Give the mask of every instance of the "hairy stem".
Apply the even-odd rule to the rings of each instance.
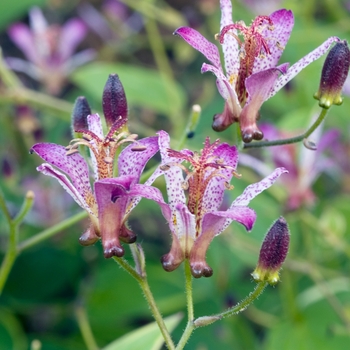
[[[141,277],[134,268],[130,266],[130,264],[123,258],[113,257],[114,260],[127,272],[134,278],[136,279],[140,286],[143,292],[145,298],[151,310],[153,316],[158,325],[159,328],[163,336],[166,345],[168,349],[172,350],[176,349],[170,335],[165,324],[162,316],[159,310],[152,293],[149,286],[146,273]]]
[[[291,138],[279,140],[267,141],[256,142],[247,144],[244,144],[243,148],[245,149],[250,148],[260,148],[265,147],[282,145],[296,143],[301,141],[309,137],[318,127],[321,124],[325,117],[328,111],[327,109],[322,109],[320,114],[316,121],[313,124],[306,132],[300,135]]]
[[[180,350],[184,348],[190,336],[195,328],[193,323],[194,319],[193,297],[192,288],[192,277],[191,273],[190,264],[188,260],[186,258],[185,263],[185,285],[187,304],[188,321],[184,332],[177,346],[176,345],[176,350]]]

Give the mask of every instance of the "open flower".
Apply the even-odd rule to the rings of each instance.
[[[167,209],[162,203],[163,216],[168,220],[173,239],[170,252],[162,257],[163,268],[168,271],[176,269],[184,259],[189,259],[192,275],[197,278],[202,276],[209,277],[213,272],[205,260],[206,252],[212,239],[226,229],[232,221],[236,221],[243,225],[248,231],[252,229],[256,216],[255,212],[248,206],[249,202],[261,192],[271,186],[281,174],[287,171],[283,168],[279,168],[260,182],[250,185],[240,196],[236,198],[227,210],[220,210],[223,199],[225,189],[230,189],[234,187],[229,185],[232,176],[240,177],[236,172],[238,157],[238,152],[235,146],[231,146],[218,140],[211,144],[207,137],[203,150],[199,153],[194,153],[188,150],[176,151],[169,149],[169,135],[162,130],[159,134],[159,147],[162,158],[162,164],[155,176],[163,172],[166,180],[168,199]],[[187,160],[191,165],[191,170],[186,169],[181,163]],[[184,193],[188,189],[188,200]],[[187,176],[183,179],[183,170]]]
[[[135,141],[137,135],[130,135],[124,129],[127,119],[126,114],[127,108],[124,91],[119,80],[116,75],[110,75],[103,96],[103,103],[109,132],[104,136],[100,118],[98,114],[87,115],[87,128],[74,131],[82,134],[82,138],[73,139],[68,147],[50,143],[37,143],[30,149],[47,162],[36,169],[46,175],[56,178],[59,182],[79,205],[88,212],[91,221],[90,228],[81,236],[80,241],[82,245],[89,245],[95,243],[101,236],[105,257],[123,256],[124,250],[120,242],[133,243],[136,239],[136,235],[127,227],[127,220],[130,213],[142,197],[148,197],[148,189],[152,192],[151,186],[138,184],[142,172],[147,162],[158,150],[158,136],[150,137]],[[79,149],[85,145],[90,151],[91,161],[94,177],[93,186],[90,185],[89,166],[85,159],[79,153]],[[124,142],[132,142],[120,154],[118,158],[118,177],[114,177],[114,160],[116,151]],[[77,116],[78,123],[75,125],[83,125],[78,108],[75,108],[73,115]],[[116,102],[116,95],[121,99],[121,105]],[[83,100],[83,106],[82,111],[88,110]]]
[[[290,36],[294,23],[294,19],[292,11],[281,9],[268,16],[257,16],[249,27],[242,21],[232,23],[232,6],[230,0],[221,0],[221,22],[219,38],[223,50],[226,74],[220,62],[220,55],[217,47],[206,39],[197,31],[188,27],[182,27],[176,30],[174,34],[181,36],[184,40],[201,53],[209,60],[212,64],[203,63],[201,71],[205,72],[210,71],[217,76],[217,87],[219,92],[225,100],[225,105],[223,113],[214,116],[213,129],[217,131],[223,131],[234,122],[239,122],[242,136],[244,142],[263,139],[263,134],[256,125],[256,121],[259,116],[259,110],[263,102],[275,95],[281,88],[309,64],[323,55],[335,41],[341,41],[336,37],[330,37],[321,45],[290,67],[288,63],[277,65]]]
[[[61,90],[68,75],[77,67],[91,60],[95,57],[95,52],[90,49],[85,50],[73,55],[76,48],[84,38],[87,32],[87,28],[83,22],[76,18],[70,19],[65,25],[61,27],[57,25],[48,25],[40,9],[36,7],[29,12],[30,28],[26,25],[21,23],[15,23],[9,27],[8,33],[12,41],[22,50],[28,61],[13,57],[7,58],[7,62],[12,69],[26,74],[38,81],[42,82],[48,91],[53,94],[58,94]]]

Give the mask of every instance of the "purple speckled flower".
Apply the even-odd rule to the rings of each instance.
[[[238,153],[236,147],[217,141],[211,144],[207,138],[203,150],[199,153],[194,153],[188,150],[176,151],[169,149],[169,135],[163,131],[159,131],[159,147],[162,158],[162,164],[152,177],[164,174],[167,186],[168,204],[161,203],[163,214],[168,220],[173,239],[170,252],[162,257],[163,268],[168,271],[176,269],[184,259],[189,259],[192,275],[197,278],[202,276],[209,277],[213,272],[205,260],[206,252],[212,239],[226,229],[233,220],[243,224],[247,230],[251,230],[256,218],[255,212],[248,207],[249,202],[260,193],[272,185],[280,175],[287,171],[283,168],[279,168],[260,182],[248,186],[244,192],[234,200],[230,207],[225,211],[219,210],[222,203],[225,189],[233,189],[229,184],[232,176],[238,176],[236,170],[238,159]],[[182,165],[183,160],[188,162],[192,165],[189,170]],[[188,190],[188,198],[186,201],[185,190]],[[183,171],[187,174],[186,178],[183,177]]]
[[[101,236],[105,257],[123,256],[124,250],[120,242],[133,243],[136,239],[136,235],[127,227],[127,220],[130,213],[142,197],[154,199],[159,197],[159,194],[153,195],[154,189],[147,185],[139,184],[141,174],[147,162],[158,150],[158,136],[150,137],[135,141],[135,135],[128,135],[121,131],[127,119],[119,118],[114,122],[106,136],[103,135],[101,120],[98,114],[92,114],[87,117],[88,130],[78,130],[84,137],[80,139],[74,139],[68,147],[50,143],[40,143],[33,146],[31,150],[47,161],[36,169],[42,173],[56,178],[65,189],[81,207],[87,211],[91,220],[90,228],[79,238],[82,245],[89,245],[95,243]],[[94,183],[91,187],[88,164],[85,159],[78,153],[81,145],[89,148],[94,176]],[[120,153],[118,160],[119,177],[113,177],[115,153],[119,146],[126,142],[133,142]]]
[[[76,18],[71,19],[63,26],[53,25],[49,26],[40,9],[35,7],[29,12],[30,24],[30,28],[24,24],[20,23],[15,23],[9,27],[8,33],[13,42],[21,49],[28,61],[12,57],[7,58],[7,62],[12,69],[26,74],[36,80],[42,82],[48,91],[53,94],[58,94],[61,90],[69,74],[79,66],[91,60],[95,57],[95,52],[90,49],[82,51],[77,54],[73,55],[76,48],[85,37],[87,32],[87,28],[83,22]]]
[[[223,131],[234,122],[239,122],[244,143],[262,139],[263,134],[256,124],[260,107],[267,100],[273,96],[287,83],[309,64],[323,55],[335,41],[341,41],[336,37],[330,37],[321,45],[290,67],[288,63],[277,65],[290,36],[294,23],[293,11],[282,9],[274,12],[269,16],[258,16],[249,27],[242,21],[232,23],[232,6],[230,0],[221,0],[221,24],[218,39],[222,45],[226,74],[221,64],[218,48],[194,29],[187,27],[178,28],[174,33],[180,36],[193,47],[204,55],[212,64],[202,64],[202,73],[209,71],[215,74],[218,91],[226,101],[223,113],[214,116],[213,129],[217,131]]]

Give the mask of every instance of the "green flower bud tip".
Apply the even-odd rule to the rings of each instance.
[[[271,227],[266,235],[261,248],[259,256],[259,260],[256,268],[251,275],[256,282],[261,282],[265,281],[274,286],[279,280],[279,271],[286,258],[288,252],[290,237],[289,231],[286,220],[281,216]]]
[[[319,89],[317,93],[315,93],[314,98],[319,100],[320,107],[328,109],[334,104],[338,105],[342,104],[341,92],[349,71],[350,63],[350,52],[346,40],[336,43],[334,46],[329,52],[326,59],[323,67]]]

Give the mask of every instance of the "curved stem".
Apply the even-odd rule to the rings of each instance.
[[[9,242],[7,250],[4,258],[1,265],[0,272],[0,296],[2,292],[7,279],[17,256],[16,244],[17,240],[17,226],[12,223],[11,222],[9,233]]]
[[[235,306],[221,313],[214,315],[201,317],[195,320],[193,324],[194,329],[201,327],[206,326],[215,322],[225,317],[235,315],[243,311],[256,299],[261,295],[268,283],[264,281],[258,283],[255,288],[253,292],[251,292],[248,296]]]
[[[0,199],[1,207],[4,212],[9,225],[9,240],[7,250],[4,258],[1,265],[0,270],[0,294],[1,294],[9,274],[18,254],[17,246],[18,236],[18,228],[25,216],[31,208],[33,204],[34,198],[33,192],[29,191],[26,196],[23,203],[22,207],[16,218],[12,220],[10,216],[4,199],[1,192],[0,195]]]
[[[252,292],[244,299],[235,306],[215,316],[222,318],[234,315],[239,313],[243,311],[256,299],[260,296],[266,287],[268,283],[264,281],[257,283],[257,284],[253,292]]]
[[[76,317],[80,331],[84,340],[86,346],[88,350],[98,350],[99,348],[96,342],[91,329],[85,309],[81,306],[78,306],[75,310]]]
[[[248,144],[244,144],[243,148],[245,149],[250,148],[260,148],[265,147],[282,145],[296,143],[301,141],[309,137],[318,127],[322,122],[327,114],[328,110],[323,108],[319,116],[312,126],[304,133],[298,136],[286,139],[270,141],[266,141],[256,142]]]
[[[19,253],[26,249],[31,247],[51,237],[65,229],[85,218],[88,216],[87,212],[83,211],[57,224],[52,227],[41,232],[25,240],[19,244],[17,248],[18,252]]]
[[[131,267],[129,263],[123,258],[113,257],[116,262],[120,264],[120,266],[134,278],[136,279],[140,286],[143,292],[145,298],[151,310],[153,316],[158,325],[159,328],[163,336],[167,348],[171,350],[175,350],[175,347],[170,335],[165,324],[162,316],[159,310],[152,293],[149,286],[146,274],[144,272],[144,276],[140,276],[135,269]]]

